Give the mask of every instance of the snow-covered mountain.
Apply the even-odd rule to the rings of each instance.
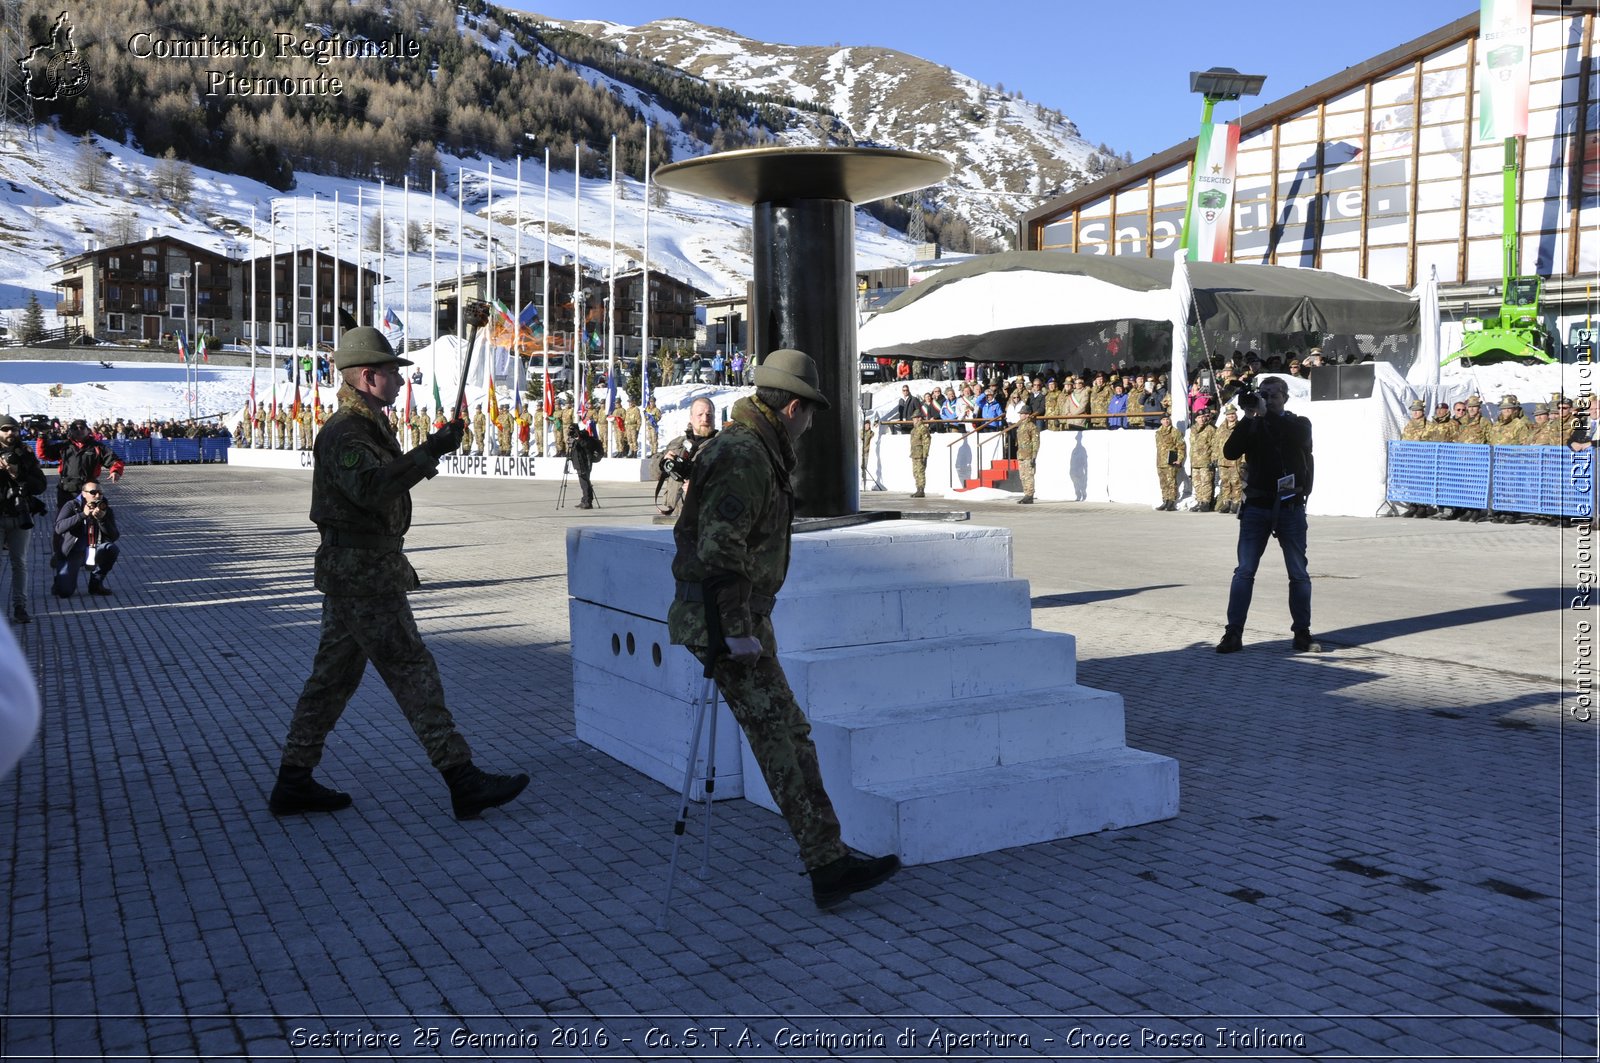
[[[1006,93],[946,67],[888,48],[791,46],[756,41],[728,30],[673,17],[634,27],[599,21],[544,20],[612,43],[633,55],[661,62],[712,81],[754,92],[778,94],[821,107],[843,121],[844,138],[828,117],[797,112],[801,125],[782,134],[783,141],[805,144],[839,142],[909,149],[937,154],[954,164],[954,176],[932,195],[970,221],[976,234],[1009,241],[1016,233],[1017,218],[1049,196],[1087,181],[1096,148],[1079,136],[1077,126],[1059,112]]]
[[[0,126],[0,313],[14,316],[33,292],[46,310],[46,327],[54,327],[56,263],[89,248],[144,238],[151,229],[240,258],[313,245],[351,260],[363,235],[372,232],[381,208],[389,245],[380,269],[390,280],[379,303],[405,316],[410,336],[427,334],[430,276],[454,279],[458,254],[467,273],[484,268],[492,237],[497,264],[509,265],[519,246],[523,261],[540,261],[544,254],[546,176],[542,157],[523,160],[519,185],[514,164],[487,159],[444,159],[447,176],[434,197],[428,191],[300,172],[295,189],[285,193],[250,179],[194,167],[191,201],[180,211],[160,192],[157,177],[163,162],[98,137],[88,142],[39,126],[37,146],[15,126]],[[749,209],[654,188],[649,213],[649,266],[715,295],[742,293],[752,270]],[[575,180],[556,158],[549,176],[550,261],[563,264],[580,254],[588,270],[604,274],[613,261],[611,216],[615,202],[615,266],[622,273],[644,260],[646,203],[642,184],[623,177],[613,189],[608,179]],[[860,266],[874,268],[906,262],[912,251],[907,241],[864,214],[858,214],[857,251]],[[405,222],[434,230],[431,247],[405,254]],[[97,191],[85,190],[86,154],[101,159]],[[457,239],[457,188],[463,188],[461,239]],[[369,251],[368,265],[378,269],[377,255]]]

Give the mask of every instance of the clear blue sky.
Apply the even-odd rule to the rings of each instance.
[[[884,46],[935,61],[990,84],[997,83],[1069,116],[1085,138],[1143,158],[1196,135],[1202,101],[1188,92],[1188,72],[1220,65],[1268,76],[1261,98],[1218,105],[1218,117],[1229,117],[1283,97],[1478,10],[1474,0],[1347,0],[1335,5],[1301,4],[1286,0],[995,0],[966,3],[932,0],[911,4],[826,0],[510,0],[512,8],[559,18],[589,18],[634,25],[665,17],[682,17],[778,44]]]

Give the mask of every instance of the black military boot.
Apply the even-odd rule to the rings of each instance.
[[[900,859],[894,855],[872,858],[847,855],[810,871],[814,900],[819,909],[827,910],[838,906],[852,894],[875,887],[894,875],[901,868]]]
[[[468,762],[442,771],[450,790],[454,814],[458,820],[476,819],[482,811],[508,803],[519,795],[530,782],[528,774],[504,775],[487,773]]]
[[[279,768],[278,778],[269,800],[269,811],[278,816],[342,810],[353,803],[350,795],[321,785],[312,778],[312,769],[284,765]]]

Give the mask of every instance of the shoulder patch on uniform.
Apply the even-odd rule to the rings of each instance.
[[[745,511],[746,506],[742,498],[730,493],[724,495],[718,504],[716,511],[717,515],[725,520],[732,521],[737,520]]]
[[[352,447],[344,450],[341,455],[340,460],[342,466],[347,469],[353,469],[357,467],[361,460],[361,455],[358,449]]]

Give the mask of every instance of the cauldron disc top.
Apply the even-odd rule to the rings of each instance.
[[[662,167],[655,175],[656,182],[667,188],[745,205],[796,200],[839,200],[861,203],[887,198],[943,181],[953,172],[950,164],[934,155],[894,149],[862,148],[807,148],[783,147],[731,151],[685,160]]]

